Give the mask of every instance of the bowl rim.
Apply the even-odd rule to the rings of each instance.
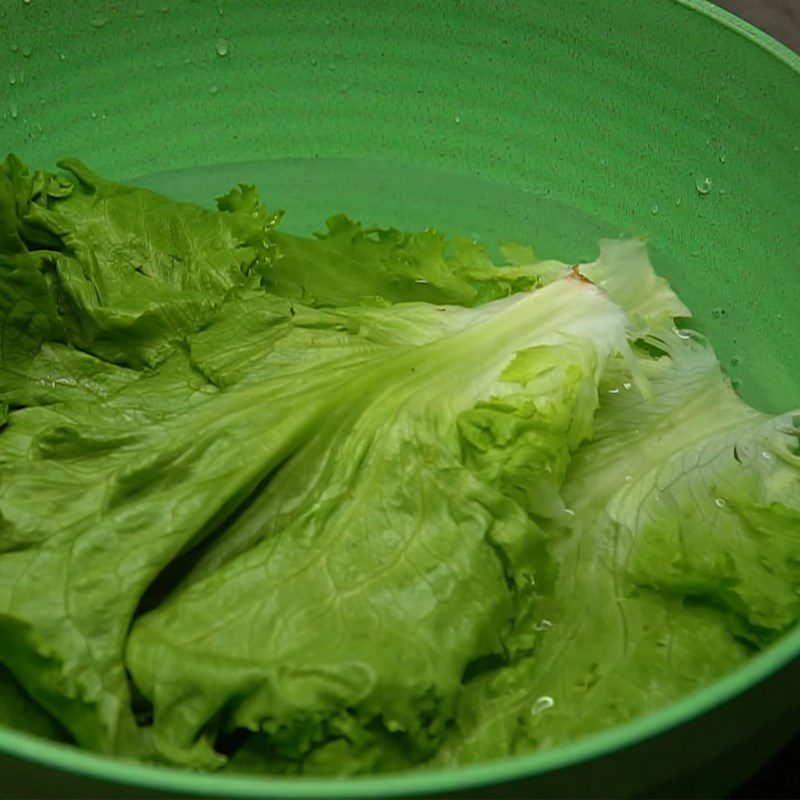
[[[47,741],[31,735],[0,727],[0,754],[92,779],[145,789],[206,797],[227,796],[241,798],[283,797],[288,798],[339,798],[404,796],[466,790],[533,777],[599,758],[655,737],[692,720],[735,698],[765,680],[800,656],[800,624],[781,639],[729,674],[649,715],[547,751],[518,755],[472,765],[352,778],[314,778],[259,775],[199,773],[179,768],[134,762],[81,750],[71,745]],[[800,55],[755,26],[707,0],[670,0],[675,4],[710,18],[768,52],[800,76]]]

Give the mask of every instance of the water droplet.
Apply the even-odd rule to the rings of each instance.
[[[724,499],[720,498],[716,498],[714,502],[717,507],[721,509],[722,508],[726,507],[726,502]]]
[[[659,207],[658,205],[654,205],[651,209],[651,214],[654,216],[658,214],[659,212]]]
[[[33,0],[22,0],[23,3],[27,5],[30,5],[32,1]]]
[[[719,159],[720,163],[726,163],[727,157],[726,159],[726,155],[722,154],[724,155],[720,155]]]
[[[546,619],[542,619],[533,626],[536,631],[545,631],[551,629],[553,626],[552,622]]]
[[[32,50],[31,47],[27,46],[21,46],[20,51],[21,55],[25,58],[30,58],[32,54]]]
[[[705,178],[696,180],[695,184],[697,192],[702,196],[708,195],[713,185],[713,181],[710,178],[706,177]]]
[[[146,12],[145,8],[140,7],[136,9],[135,15],[140,18],[145,16]]]
[[[103,15],[99,15],[94,17],[90,20],[91,25],[96,29],[102,29],[108,22],[108,18]]]
[[[415,278],[415,283],[422,285],[426,285],[430,282],[427,279],[423,278],[419,277],[421,278]]]
[[[62,52],[63,53],[59,53],[59,57],[61,61],[66,61],[66,55]]]
[[[349,84],[345,83],[340,86],[340,92],[345,93],[349,93],[350,89],[351,88]]]
[[[160,11],[163,13],[168,13],[170,9],[168,5],[164,4],[160,7]]]
[[[91,113],[91,117],[92,119],[96,119],[97,118],[97,114],[96,111],[92,110]]]
[[[227,40],[223,38],[216,40],[215,49],[218,56],[223,57],[227,56],[229,52],[229,44]]]
[[[625,382],[623,382],[623,387],[624,389],[629,390],[632,388],[632,383],[627,381]]]
[[[13,73],[9,73],[8,79],[10,84],[14,86],[17,82],[17,78]]]
[[[674,327],[673,332],[677,337],[684,340],[688,340],[692,338],[692,335],[690,331]]]
[[[454,121],[456,124],[460,124],[461,120],[460,116],[459,115],[455,115],[457,116],[454,116]]]
[[[682,198],[678,197],[675,202],[676,206],[680,206],[682,202]]]
[[[528,579],[528,582],[531,587],[535,587],[536,585],[536,580],[535,576],[531,575],[530,575]]]
[[[312,66],[316,66],[317,62],[317,59],[314,57],[313,56],[310,60],[311,67]]]
[[[223,7],[220,6],[218,10],[219,12],[219,16],[224,16],[224,11]]]
[[[624,478],[625,481],[631,483],[629,482],[633,482],[634,479],[632,475],[625,475]]]
[[[771,452],[767,451],[762,451],[761,456],[766,460],[771,460],[773,459],[773,455]]]
[[[10,114],[12,119],[16,120],[18,117],[19,113],[18,108],[16,104],[12,103],[10,106]]]
[[[11,51],[15,53],[18,53],[20,48],[18,44],[14,43],[13,42],[10,46]]]
[[[554,701],[552,697],[548,696],[541,696],[535,700],[531,706],[530,711],[531,715],[536,715],[554,706]]]
[[[618,394],[621,390],[617,387],[614,387],[608,390],[608,394],[614,395]]]
[[[217,94],[219,90],[217,86],[216,85],[212,85],[209,89],[209,94],[213,96]]]
[[[569,508],[565,508],[564,511],[565,514],[571,516],[575,516],[575,511]]]

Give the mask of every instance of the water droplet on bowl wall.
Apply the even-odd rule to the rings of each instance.
[[[708,177],[700,179],[698,178],[695,183],[696,189],[701,196],[705,196],[709,194],[711,190],[713,185],[713,181]]]

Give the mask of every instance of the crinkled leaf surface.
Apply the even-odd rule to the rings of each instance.
[[[0,666],[0,723],[98,750],[200,767],[293,774],[357,773],[480,760],[560,743],[653,710],[721,675],[779,636],[800,617],[800,467],[795,417],[761,415],[738,400],[705,342],[672,326],[689,311],[651,268],[643,242],[602,242],[598,261],[577,267],[536,261],[530,248],[505,243],[500,267],[473,243],[389,229],[365,229],[340,214],[315,239],[284,235],[251,186],[238,186],[208,211],[104,180],[73,159],[62,164],[69,174],[32,171],[11,156],[0,165]]]

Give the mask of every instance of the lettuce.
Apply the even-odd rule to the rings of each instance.
[[[800,461],[795,417],[761,415],[736,397],[706,341],[675,324],[690,312],[651,267],[643,241],[603,242],[597,262],[576,266],[537,261],[527,248],[505,245],[499,266],[478,246],[425,233],[367,229],[339,215],[314,239],[283,234],[250,185],[241,185],[208,211],[103,180],[74,160],[62,162],[69,175],[31,171],[11,156],[0,167],[0,665],[0,692],[34,708],[40,735],[68,736],[85,748],[189,766],[296,774],[354,773],[473,761],[556,744],[657,708],[735,667],[795,623],[800,613]],[[0,719],[19,727],[21,712]]]

